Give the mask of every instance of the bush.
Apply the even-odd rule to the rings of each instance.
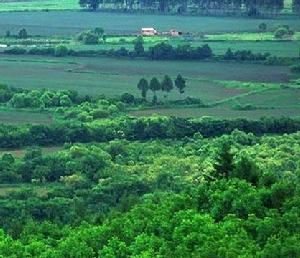
[[[67,56],[68,54],[68,48],[66,46],[60,45],[56,47],[55,46],[54,54],[56,57],[60,57]]]
[[[4,53],[11,54],[20,55],[25,54],[27,53],[26,49],[19,47],[14,47],[8,50],[4,50]]]
[[[300,64],[295,65],[291,66],[290,70],[292,71],[290,72],[296,73],[300,73]]]

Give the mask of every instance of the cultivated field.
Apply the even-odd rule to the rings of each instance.
[[[137,116],[148,116],[155,115],[176,116],[186,118],[200,117],[205,116],[209,116],[218,118],[223,119],[225,118],[230,119],[238,118],[259,119],[262,117],[280,117],[284,116],[295,117],[300,117],[300,108],[282,108],[259,110],[250,110],[244,111],[238,110],[234,110],[228,107],[216,107],[214,108],[178,108],[162,109],[156,108],[129,112],[130,115]]]
[[[0,34],[4,35],[7,30],[15,32],[25,27],[32,35],[72,35],[88,28],[103,27],[107,33],[138,33],[142,27],[154,27],[162,31],[174,28],[187,32],[203,32],[207,33],[226,32],[251,31],[257,31],[260,23],[265,22],[270,29],[282,24],[286,24],[295,29],[300,28],[300,19],[251,19],[227,17],[203,17],[181,16],[148,15],[134,14],[91,12],[18,12],[0,13]]]
[[[31,112],[27,111],[9,110],[0,110],[0,123],[11,124],[48,124],[52,122],[52,116],[48,114],[44,113]]]
[[[55,58],[28,56],[2,56],[0,63],[0,74],[1,82],[13,86],[27,88],[71,89],[76,90],[82,94],[104,94],[110,96],[120,95],[125,92],[130,92],[136,95],[140,93],[136,88],[137,83],[143,76],[149,79],[153,76],[161,77],[166,74],[175,77],[179,73],[188,78],[188,86],[186,94],[195,97],[203,98],[204,101],[216,101],[234,95],[240,94],[241,89],[228,89],[212,81],[217,80],[249,81],[258,82],[281,83],[288,82],[290,76],[289,67],[257,65],[234,63],[200,61],[158,61],[136,60],[127,60],[108,58],[76,58],[72,57],[60,58]],[[179,95],[174,93],[176,99]]]

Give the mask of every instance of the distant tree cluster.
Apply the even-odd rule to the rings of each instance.
[[[137,87],[141,92],[142,98],[146,101],[148,89],[149,91],[150,89],[153,93],[153,98],[152,103],[155,104],[158,102],[157,95],[156,93],[161,90],[164,94],[165,99],[166,98],[168,93],[170,93],[173,89],[175,83],[175,86],[178,90],[180,94],[183,94],[185,90],[186,86],[186,79],[185,79],[179,74],[175,80],[174,83],[170,76],[166,75],[164,77],[162,81],[161,82],[155,77],[154,77],[150,80],[150,84],[145,78],[143,78],[138,82]]]
[[[180,45],[174,48],[172,45],[163,42],[163,43],[156,44],[155,46],[149,48],[147,55],[150,59],[157,60],[171,59],[178,60],[200,60],[210,58],[214,55],[213,54],[212,49],[206,44],[200,47],[195,48],[188,44],[184,45]]]
[[[242,50],[232,51],[231,48],[228,48],[226,52],[222,58],[225,60],[229,60],[244,61],[263,61],[267,60],[270,55],[269,53],[263,53],[265,54],[258,53],[254,53],[250,50]]]
[[[202,14],[223,15],[230,14],[228,15],[237,14],[245,14],[249,16],[268,15],[272,15],[280,13],[284,7],[284,0],[275,0],[271,1],[259,0],[255,1],[251,0],[229,0],[231,1],[223,0],[220,1],[216,0],[139,0],[141,1],[133,0],[127,0],[123,1],[117,0],[113,0],[108,3],[114,8],[126,10],[126,9],[145,10],[151,10],[165,13],[170,12],[179,14],[189,12]],[[79,0],[80,6],[94,11],[98,9],[100,4],[104,4],[105,1],[101,0]],[[300,12],[300,5],[299,0],[293,0],[293,10],[296,14]]]
[[[104,34],[104,29],[99,27],[96,28],[91,30],[88,30],[80,33],[77,37],[77,40],[85,44],[89,45],[98,44],[100,41],[105,39]]]

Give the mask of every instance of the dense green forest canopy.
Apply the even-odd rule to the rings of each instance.
[[[250,16],[256,16],[262,14],[277,14],[284,9],[284,0],[270,0],[272,1],[260,0],[256,1],[250,0],[224,0],[220,1],[212,0],[144,0],[137,1],[133,0],[127,0],[123,1],[117,0],[106,1],[100,0],[79,0],[80,6],[88,8],[92,10],[96,10],[103,4],[112,4],[115,8],[134,9],[148,9],[157,10],[161,12],[167,12],[174,11],[178,13],[185,13],[188,9],[192,9],[192,12],[206,14],[223,14],[245,13]],[[294,12],[299,12],[299,7],[300,5],[299,0],[293,0],[292,7]]]

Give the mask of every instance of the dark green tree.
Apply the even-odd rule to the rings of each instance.
[[[169,93],[173,88],[173,82],[171,78],[169,77],[171,76],[165,75],[161,84],[162,91],[166,93]],[[165,97],[167,96],[166,94]]]
[[[143,47],[144,42],[143,37],[139,36],[140,37],[137,37],[134,43],[134,49],[137,55],[140,56],[144,55],[145,50],[144,49],[144,45]]]
[[[142,78],[139,82],[137,86],[137,87],[141,92],[142,97],[143,97],[145,100],[147,96],[147,92],[149,89],[149,85],[148,81],[144,78]]]
[[[24,28],[20,30],[18,34],[18,37],[21,39],[26,39],[28,36],[27,30]]]
[[[150,82],[149,88],[153,93],[153,103],[157,103],[157,97],[156,92],[160,90],[161,90],[161,85],[159,81],[156,77],[153,77]]]
[[[99,4],[103,1],[101,0],[79,0],[79,5],[83,8],[88,8],[90,10],[95,11],[99,8]]]
[[[231,144],[229,140],[225,140],[222,144],[218,152],[214,166],[215,174],[214,172],[214,177],[217,178],[229,178],[229,177],[232,172],[234,168],[233,159],[234,156],[231,151]]]
[[[183,94],[185,92],[186,84],[186,80],[179,74],[178,74],[176,79],[175,80],[175,85],[177,89],[178,89],[180,94]]]

